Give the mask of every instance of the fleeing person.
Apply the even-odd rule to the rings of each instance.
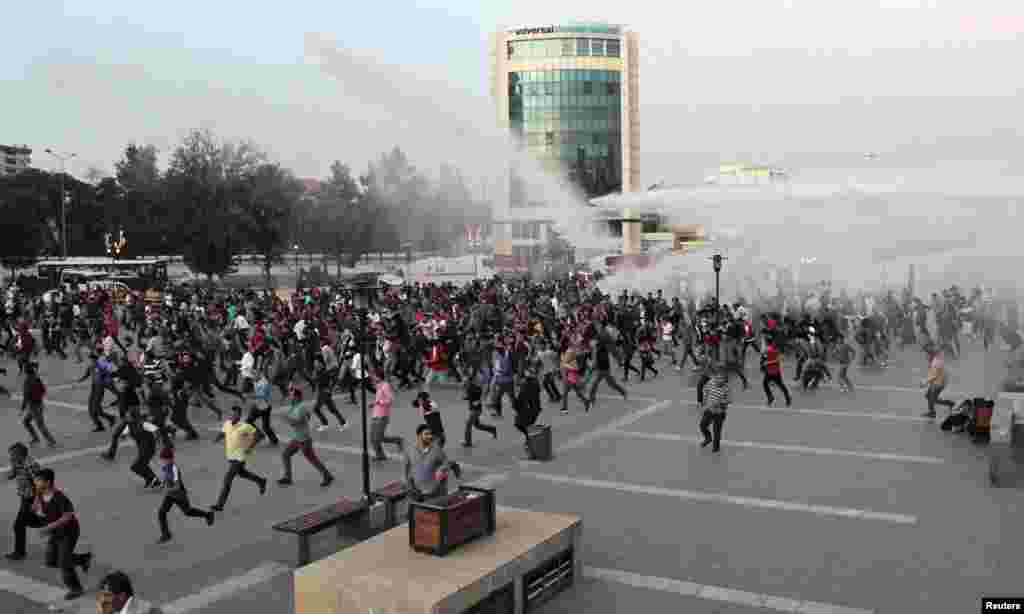
[[[479,383],[478,378],[474,377],[468,377],[465,384],[466,390],[466,398],[468,405],[468,416],[464,430],[464,438],[462,444],[463,447],[473,447],[473,439],[472,435],[474,429],[490,433],[493,438],[497,439],[497,429],[495,426],[486,424],[480,421],[483,410],[482,398],[483,394],[483,389]]]
[[[271,401],[273,387],[266,374],[261,372],[254,388],[254,404],[250,407],[250,411],[247,421],[254,426],[257,426],[257,420],[261,421],[261,431],[268,439],[271,446],[277,446],[280,442],[272,426],[271,420],[272,406]]]
[[[388,436],[387,432],[394,400],[393,386],[385,379],[383,368],[374,368],[370,376],[375,388],[375,395],[371,420],[370,439],[375,454],[373,459],[377,462],[383,462],[388,458],[383,448],[384,443],[397,445],[401,449],[405,441],[400,437]]]
[[[26,556],[27,527],[37,528],[41,527],[32,511],[32,507],[35,499],[34,480],[40,469],[39,463],[29,454],[28,448],[24,443],[18,442],[9,447],[9,460],[11,469],[8,473],[8,480],[16,480],[19,505],[13,528],[15,541],[13,550],[5,556],[12,561],[22,561]]]
[[[773,405],[775,399],[771,389],[771,384],[777,386],[783,393],[787,407],[791,406],[792,401],[790,393],[784,381],[783,374],[782,354],[772,340],[765,344],[765,350],[762,356],[763,388],[766,398],[766,402],[769,407]]]
[[[151,462],[157,454],[157,439],[159,428],[155,425],[139,417],[129,423],[128,428],[129,434],[136,444],[136,457],[130,469],[143,480],[146,489],[155,489],[160,487],[160,480],[151,466]]]
[[[23,402],[21,408],[23,425],[30,435],[30,445],[37,445],[40,441],[40,434],[44,437],[51,448],[56,447],[57,442],[47,427],[43,414],[44,408],[44,402],[47,391],[46,387],[38,373],[38,363],[29,361],[24,365],[25,375],[23,390]]]
[[[211,509],[217,512],[222,511],[230,494],[232,483],[236,477],[241,477],[255,483],[258,487],[261,495],[265,494],[267,486],[267,478],[259,476],[249,471],[246,467],[246,463],[251,452],[259,441],[259,431],[251,424],[242,420],[243,407],[234,404],[231,409],[231,418],[224,423],[221,432],[215,441],[225,441],[225,452],[228,463],[228,470],[225,475],[219,497]]]
[[[45,559],[47,567],[61,568],[63,582],[68,590],[65,600],[75,600],[85,593],[75,568],[81,567],[87,573],[92,562],[92,554],[76,554],[75,549],[80,536],[80,526],[73,502],[61,491],[54,488],[55,473],[51,468],[43,468],[36,474],[34,482],[36,496],[33,507],[33,511],[41,522],[40,532],[48,537]]]
[[[446,442],[446,436],[438,404],[431,399],[429,392],[421,391],[411,405],[420,411],[424,422],[430,426],[433,431],[435,440],[438,445],[443,448]]]
[[[726,410],[731,400],[729,385],[724,365],[718,364],[713,368],[711,378],[704,391],[704,410],[699,426],[704,439],[701,443],[702,448],[712,443],[712,452],[719,452],[720,448],[723,426],[726,415]]]
[[[928,373],[926,379],[920,384],[926,388],[925,396],[927,404],[927,410],[922,416],[929,418],[936,418],[935,405],[942,405],[951,410],[955,406],[954,402],[939,398],[946,385],[946,377],[944,357],[943,351],[934,342],[929,342],[925,347],[925,352],[928,359]]]
[[[120,438],[124,431],[129,428],[131,424],[141,421],[141,405],[142,401],[139,391],[143,383],[142,376],[134,366],[124,358],[121,365],[115,375],[115,379],[120,383],[119,396],[117,401],[119,413],[119,421],[112,431],[110,444],[107,451],[100,456],[106,460],[113,461],[116,457]]]
[[[161,533],[158,543],[162,544],[169,542],[172,538],[168,523],[167,514],[176,505],[186,517],[193,517],[204,518],[208,526],[213,526],[215,519],[214,510],[203,511],[193,507],[190,502],[187,490],[182,480],[180,471],[175,462],[174,448],[166,447],[160,452],[161,477],[164,490],[164,498],[158,510],[158,521]]]
[[[314,447],[310,426],[311,412],[304,406],[302,390],[296,386],[292,386],[289,392],[289,408],[283,417],[292,430],[291,439],[281,454],[284,473],[283,477],[278,480],[278,484],[284,486],[293,484],[292,475],[292,456],[301,451],[309,463],[320,472],[322,476],[321,487],[327,487],[334,481],[334,477],[317,456]]]
[[[600,383],[605,380],[610,387],[620,393],[624,400],[628,399],[627,391],[617,382],[612,373],[611,362],[611,355],[614,350],[614,340],[605,329],[599,329],[598,338],[595,342],[595,373],[587,397],[589,401],[588,407],[593,407],[596,403],[596,393]],[[640,377],[643,379],[643,372]]]

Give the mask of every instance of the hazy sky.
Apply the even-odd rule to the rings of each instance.
[[[151,142],[166,151],[190,128],[206,125],[225,138],[250,137],[301,176],[322,176],[336,157],[359,168],[416,129],[401,123],[401,104],[391,108],[357,99],[358,80],[334,82],[303,60],[303,35],[311,31],[327,34],[355,53],[401,68],[411,88],[427,89],[445,81],[466,93],[448,105],[488,105],[487,35],[501,26],[550,24],[576,19],[624,23],[641,34],[641,156],[644,182],[693,174],[683,154],[755,157],[770,161],[793,153],[887,151],[933,146],[937,157],[1002,159],[1017,156],[1023,92],[1017,64],[1024,55],[1024,6],[1020,2],[952,0],[912,1],[849,0],[692,2],[570,0],[348,2],[310,0],[270,3],[186,0],[164,3],[118,0],[34,0],[3,7],[4,52],[0,56],[0,143],[30,144],[40,167],[52,166],[42,149],[51,146],[80,155],[73,170],[81,176],[92,165],[108,171],[127,141]],[[429,144],[419,143],[410,154],[423,165],[433,165]]]

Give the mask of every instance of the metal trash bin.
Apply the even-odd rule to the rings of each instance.
[[[550,461],[553,455],[552,444],[552,433],[550,425],[536,424],[527,429],[528,434],[527,441],[527,445],[534,460],[541,461]]]

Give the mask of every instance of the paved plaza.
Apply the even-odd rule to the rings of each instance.
[[[605,393],[588,415],[572,400],[567,417],[548,403],[540,421],[553,425],[557,454],[551,462],[521,462],[522,446],[508,409],[497,441],[477,436],[478,447],[468,450],[457,446],[466,410],[456,387],[435,389],[449,436],[449,452],[466,466],[466,482],[483,480],[497,487],[499,505],[542,511],[575,513],[583,516],[586,578],[541,612],[812,613],[977,612],[981,596],[1020,596],[1024,591],[1024,493],[987,485],[987,450],[920,417],[925,402],[917,384],[925,373],[925,357],[909,350],[895,353],[889,370],[851,369],[857,395],[842,395],[834,385],[813,393],[794,392],[793,408],[765,407],[755,360],[748,363],[752,389],[744,392],[736,381],[720,455],[699,447],[693,378],[666,367],[654,381],[629,383],[629,401]],[[140,598],[162,605],[168,614],[279,614],[292,611],[291,571],[296,556],[294,539],[271,531],[271,525],[343,495],[356,499],[361,492],[359,411],[340,396],[338,405],[354,427],[316,434],[319,451],[338,479],[329,489],[320,489],[316,472],[297,457],[294,487],[272,485],[264,497],[248,482],[236,480],[229,503],[213,528],[171,512],[172,544],[157,545],[156,509],[163,495],[146,491],[128,468],[135,450],[125,446],[114,465],[98,458],[106,433],[92,434],[84,410],[89,386],[61,387],[81,374],[78,364],[42,359],[42,372],[50,389],[47,416],[61,449],[36,448],[36,457],[56,470],[58,484],[73,499],[82,519],[84,546],[96,554],[90,584],[114,568],[132,575]],[[0,613],[40,614],[60,591],[59,572],[43,567],[40,540],[30,531],[29,559],[16,563],[0,561]],[[194,504],[212,505],[226,467],[222,448],[204,431],[204,441],[179,443],[179,461]],[[949,399],[993,393],[1004,354],[975,347],[947,365],[951,378]],[[0,494],[0,548],[10,552],[17,501],[12,484]],[[410,436],[419,421],[405,391],[396,403],[391,432]],[[249,467],[274,480],[282,472],[277,451],[261,445]],[[17,421],[16,401],[6,401],[5,432],[9,441],[25,438]],[[374,486],[401,476],[399,461],[372,465]],[[315,558],[346,546],[327,531],[312,542]],[[193,418],[209,430],[218,428],[209,410],[193,408]],[[95,611],[90,594],[67,611]],[[12,371],[4,385],[21,388]]]

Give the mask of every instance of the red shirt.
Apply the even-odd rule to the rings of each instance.
[[[765,366],[766,374],[771,375],[781,375],[781,360],[779,352],[774,345],[768,345],[766,349],[766,357]]]

